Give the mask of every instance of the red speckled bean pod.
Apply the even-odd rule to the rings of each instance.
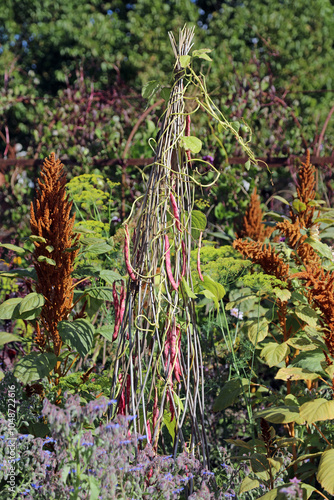
[[[173,396],[171,395],[170,394],[168,390],[167,397],[168,401],[169,399],[169,404],[171,416],[171,422],[173,421],[175,414],[174,410],[173,399],[172,400]]]
[[[177,229],[181,232],[181,227],[180,222],[179,213],[176,201],[174,196],[173,193],[170,193],[170,199],[173,210],[176,225]]]
[[[118,308],[117,314],[115,320],[115,327],[113,337],[113,341],[116,340],[119,332],[119,329],[121,325],[123,319],[125,308],[125,300],[126,298],[125,289],[123,285],[121,286],[120,297],[120,302]]]
[[[167,275],[172,286],[176,292],[178,289],[178,285],[175,281],[172,273],[170,255],[170,247],[168,237],[165,233],[165,241],[166,261],[166,267]]]
[[[124,249],[125,261],[127,270],[130,277],[135,282],[137,278],[135,274],[131,265],[130,257],[129,244],[129,234],[127,225],[126,224],[124,225],[125,231],[125,240]]]
[[[181,372],[179,359],[179,355],[181,344],[181,340],[180,327],[178,324],[176,327],[175,334],[175,338],[174,343],[176,349],[176,342],[178,345],[177,353],[175,348],[175,353],[173,362],[173,364],[175,360],[174,369],[174,373],[177,380],[180,384],[180,378]]]
[[[156,426],[158,419],[159,415],[158,404],[158,395],[157,388],[155,388],[155,396],[153,410],[153,416],[152,421],[153,433]]]
[[[185,135],[186,136],[190,136],[190,131],[191,119],[190,115],[187,115],[186,118]]]
[[[151,428],[150,427],[150,422],[148,418],[146,423],[147,427],[147,440],[150,444],[152,440]]]
[[[202,231],[200,234],[198,250],[197,257],[197,268],[199,275],[200,278],[203,282],[204,280],[203,276],[201,272],[200,255],[201,242],[202,236]]]

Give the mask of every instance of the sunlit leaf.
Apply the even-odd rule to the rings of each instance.
[[[212,61],[211,57],[207,54],[213,50],[204,48],[202,49],[195,50],[192,52],[192,56],[207,60],[208,61]]]
[[[334,495],[334,448],[327,450],[322,454],[317,473],[317,480],[321,485],[329,494]]]
[[[268,320],[265,318],[261,318],[258,320],[256,319],[249,322],[250,324],[247,328],[247,333],[249,340],[253,343],[251,344],[255,345],[265,339],[268,333]]]
[[[110,284],[113,284],[114,281],[122,280],[123,279],[121,275],[116,271],[106,270],[102,270],[99,274],[102,279],[103,279]]]
[[[82,357],[86,356],[89,353],[93,343],[94,333],[94,328],[90,322],[84,319],[78,319],[74,321],[69,321],[65,320],[58,323],[58,330],[61,337],[64,343],[68,345],[76,352]]]
[[[333,256],[331,248],[327,245],[311,237],[308,237],[305,241],[304,243],[308,243],[314,250],[322,256],[330,260],[331,261],[333,260]]]
[[[182,68],[186,68],[189,64],[191,60],[191,56],[187,55],[183,55],[181,56],[180,57],[180,64]]]
[[[197,299],[197,296],[191,289],[184,276],[182,279],[182,285],[184,288],[184,290],[189,298]]]
[[[54,353],[41,353],[33,352],[26,355],[19,360],[15,366],[14,375],[25,385],[33,381],[42,379],[50,374],[50,373],[56,365],[57,359]]]
[[[191,152],[195,154],[199,153],[202,147],[202,141],[196,137],[194,136],[186,136],[182,137],[182,144],[185,150],[189,150]]]
[[[240,494],[251,490],[259,486],[259,481],[255,479],[251,479],[250,477],[246,476],[243,480],[240,486],[240,491],[239,489]]]
[[[105,301],[113,301],[113,289],[110,287],[100,287],[98,288],[94,288],[87,290],[86,291],[88,295],[96,299],[102,300]]]
[[[0,247],[2,247],[15,252],[16,253],[20,255],[23,255],[26,251],[25,249],[16,245],[4,243],[2,243],[1,245],[0,243]]]
[[[44,296],[40,294],[33,292],[24,297],[21,302],[19,308],[19,310],[20,314],[39,308],[43,306],[45,302]]]
[[[20,341],[23,340],[19,336],[12,333],[1,331],[0,334],[0,346],[1,346],[7,343]]]
[[[288,381],[286,380],[315,380],[321,377],[320,376],[320,375],[306,369],[291,366],[287,366],[289,367],[282,368],[279,370],[275,377],[276,379]]]
[[[269,367],[276,366],[283,361],[290,351],[289,345],[285,342],[279,344],[275,342],[270,342],[265,345],[260,354],[260,357],[263,358]]]
[[[22,301],[23,299],[19,297],[15,297],[17,298],[12,298],[7,300],[0,305],[0,319],[3,320],[16,319],[19,315],[19,305]]]
[[[50,265],[55,266],[56,266],[56,262],[52,259],[42,255],[37,258],[38,263],[39,262],[44,262]]]
[[[196,241],[199,237],[201,231],[202,233],[205,229],[207,224],[207,220],[205,214],[198,210],[193,210],[191,216],[191,232],[192,236]]]
[[[303,421],[300,416],[299,412],[299,408],[296,406],[284,406],[280,407],[276,406],[278,407],[273,407],[262,410],[258,412],[253,416],[256,418],[263,418],[269,422],[277,424],[281,424],[285,423],[296,422],[301,424]]]
[[[328,400],[321,398],[320,398],[304,403],[300,408],[300,414],[301,418],[309,424],[313,423],[313,422],[330,420],[334,419],[334,400]]]

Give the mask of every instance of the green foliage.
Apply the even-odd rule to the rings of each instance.
[[[251,265],[251,261],[246,261],[240,258],[238,252],[234,250],[231,246],[214,247],[204,241],[200,251],[201,263],[201,270],[203,275],[206,274],[214,280],[224,285],[227,285],[235,282],[240,276],[244,274],[246,269]],[[195,272],[197,268],[197,250],[193,250],[191,253],[191,264],[193,272]]]

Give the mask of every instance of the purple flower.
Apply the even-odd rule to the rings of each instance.
[[[290,483],[297,484],[301,482],[302,481],[295,477],[289,481],[292,482]]]
[[[237,318],[237,319],[241,319],[242,321],[243,317],[243,312],[239,311],[239,309],[235,307],[236,308],[232,308],[230,312],[231,316],[233,316]]]
[[[203,160],[208,162],[212,164],[213,164],[214,160],[214,157],[210,155],[206,155],[202,157]]]

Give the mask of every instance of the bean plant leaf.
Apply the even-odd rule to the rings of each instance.
[[[163,87],[161,90],[160,94],[162,99],[164,99],[167,103],[170,97],[171,92],[171,88],[169,87]]]
[[[110,252],[110,251],[114,248],[105,242],[101,242],[103,243],[97,243],[90,245],[85,248],[85,252],[92,254],[98,255]]]
[[[93,298],[105,301],[113,301],[113,291],[111,287],[101,287],[97,288],[93,288],[89,290],[87,290],[87,294]]]
[[[268,333],[268,320],[265,318],[260,318],[259,322],[257,319],[249,322],[250,324],[247,329],[247,332],[249,340],[251,341],[253,345],[255,345],[265,339]]]
[[[245,164],[245,169],[248,171],[250,169],[251,165],[251,161],[249,160],[247,160]]]
[[[275,342],[270,342],[264,346],[260,354],[260,357],[263,358],[270,368],[271,367],[276,366],[284,360],[286,356],[290,353],[290,348],[286,342],[279,344]]]
[[[276,379],[288,381],[289,380],[315,380],[321,377],[320,376],[320,375],[309,370],[297,367],[291,366],[287,366],[289,367],[282,368],[279,370],[275,377]]]
[[[97,266],[89,265],[80,265],[74,270],[72,275],[73,277],[78,279],[87,278],[94,276],[95,277],[99,277],[100,275],[100,271],[98,267]]]
[[[19,304],[24,300],[20,297],[15,297],[17,298],[12,298],[7,300],[0,305],[0,320],[5,320],[16,319],[19,315]]]
[[[192,52],[192,56],[207,60],[208,61],[212,61],[211,57],[207,54],[209,53],[213,50],[211,49],[204,48],[202,49],[195,50]]]
[[[22,314],[28,311],[34,310],[35,309],[40,308],[44,305],[45,301],[44,296],[41,294],[37,294],[39,293],[32,292],[23,298],[19,306],[19,313]]]
[[[26,355],[19,360],[15,366],[14,373],[15,377],[17,378],[25,385],[33,381],[39,380],[49,375],[52,370],[56,366],[57,360],[56,356],[52,353],[41,353],[33,352]]]
[[[184,276],[182,279],[182,285],[187,296],[190,298],[196,299],[197,297],[197,296],[191,289]]]
[[[305,305],[298,308],[296,308],[295,312],[298,317],[307,324],[311,326],[312,327],[316,327],[318,316],[318,314],[312,309],[308,306]]]
[[[174,418],[171,422],[171,414],[169,411],[165,410],[163,416],[163,422],[166,426],[171,437],[174,445],[175,436],[176,432],[176,420],[175,416]]]
[[[1,346],[7,343],[20,341],[23,339],[19,336],[8,332],[1,331],[0,334],[0,346]]]
[[[251,490],[259,486],[260,485],[259,481],[255,479],[252,479],[248,476],[244,478],[240,486],[240,491],[239,489],[240,494]]]
[[[323,398],[319,398],[305,403],[300,407],[300,414],[301,418],[309,424],[319,421],[334,420],[334,400],[327,400]]]
[[[153,80],[148,82],[143,86],[142,91],[142,97],[145,99],[149,99],[155,95],[159,89],[160,88],[160,84],[157,80]]]
[[[194,136],[186,136],[182,137],[182,146],[183,146],[185,150],[191,150],[189,151],[195,154],[198,154],[202,148],[202,141],[196,137]]]
[[[334,495],[334,466],[333,468],[334,460],[334,448],[327,450],[323,452],[319,465],[317,473],[317,480],[321,485],[329,494]]]
[[[107,282],[107,283],[112,284],[114,283],[114,281],[122,280],[123,279],[121,275],[116,271],[106,270],[102,270],[99,274],[101,278]]]
[[[205,214],[198,210],[193,210],[192,213],[191,232],[192,236],[196,241],[199,237],[201,231],[202,233],[205,229],[207,224],[207,220]]]
[[[213,407],[213,411],[221,411],[227,408],[235,403],[239,398],[243,391],[243,386],[246,387],[248,386],[248,380],[243,378],[241,382],[240,379],[231,379],[225,383],[219,395],[215,401]]]
[[[21,255],[25,254],[27,250],[23,248],[16,245],[11,244],[7,243],[2,243],[4,244],[0,244],[0,247],[6,248],[7,249],[13,251],[19,255]]]
[[[76,352],[82,357],[86,356],[89,353],[93,343],[94,333],[94,329],[91,323],[84,319],[78,319],[74,321],[65,320],[58,323],[58,330],[61,337],[64,343],[68,345]]]
[[[104,325],[96,330],[96,334],[97,333],[101,335],[108,340],[112,342],[113,340],[114,326],[106,325]]]
[[[180,57],[180,64],[182,68],[186,68],[189,64],[191,60],[191,56],[189,55],[183,55],[181,56]]]

